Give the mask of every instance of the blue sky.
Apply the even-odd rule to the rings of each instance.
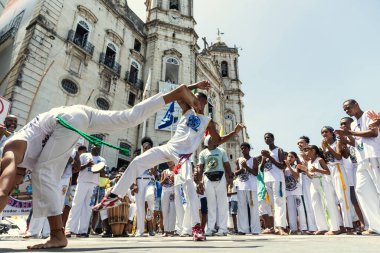
[[[376,0],[240,0],[236,1],[218,0],[194,0],[194,13],[197,23],[196,30],[200,38],[206,36],[209,42],[216,40],[217,27],[224,33],[222,40],[231,46],[235,44],[241,47],[239,63],[241,80],[243,84],[246,123],[254,155],[266,147],[263,138],[265,132],[272,132],[275,136],[275,143],[288,151],[297,150],[296,143],[300,135],[309,135],[312,143],[320,145],[320,128],[325,125],[338,126],[340,117],[346,116],[342,109],[342,102],[350,97],[356,99],[364,110],[371,109],[380,110],[380,1]],[[142,0],[128,0],[128,5],[145,21],[145,7]],[[203,42],[199,40],[199,45],[203,47]]]

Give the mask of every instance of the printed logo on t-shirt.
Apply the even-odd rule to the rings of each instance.
[[[208,169],[209,167],[209,171],[212,171],[217,169],[218,167],[218,159],[216,157],[211,156],[208,158],[207,165]]]
[[[335,162],[335,158],[334,157],[330,152],[326,152],[326,161],[331,162]]]
[[[198,132],[198,128],[200,125],[201,121],[199,117],[194,115],[193,113],[192,115],[190,115],[187,122],[187,126],[194,130],[194,131]]]
[[[245,182],[249,180],[249,173],[245,172],[247,173],[243,173],[239,175],[238,176],[238,177],[241,182]]]
[[[296,179],[292,176],[291,175],[289,176],[285,176],[286,190],[289,191],[294,191],[297,187],[297,183]]]
[[[268,171],[272,170],[273,166],[272,168],[272,162],[270,160],[266,160],[264,166],[264,171]]]

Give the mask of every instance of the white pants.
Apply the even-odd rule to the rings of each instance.
[[[285,198],[287,198],[288,216],[289,222],[289,226],[292,231],[298,231],[297,218],[298,216],[299,225],[299,229],[306,232],[307,228],[306,219],[304,207],[302,199],[302,197],[298,195],[290,195]]]
[[[259,208],[257,191],[245,190],[238,190],[237,193],[238,204],[237,221],[238,231],[244,233],[248,233],[259,234],[261,231],[260,219],[259,214]],[[251,221],[249,227],[248,212],[250,212]]]
[[[134,218],[137,212],[137,210],[136,203],[131,203],[129,208],[128,219],[129,221],[133,221]]]
[[[33,214],[30,221],[29,226],[27,233],[27,235],[34,236],[39,236],[40,234],[44,237],[46,237],[50,235],[50,227],[48,221],[49,220],[45,217],[37,218],[34,217],[34,214]]]
[[[328,231],[330,226],[330,231],[336,231],[340,230],[339,223],[339,215],[338,208],[336,204],[336,200],[335,195],[331,181],[329,176],[323,176],[320,178],[313,178],[310,191],[311,193],[311,197],[314,214],[315,214],[316,224],[319,231]]]
[[[351,209],[350,189],[347,178],[346,172],[340,163],[335,164],[328,164],[331,174],[332,184],[340,206],[341,208],[341,212],[342,216],[343,226],[347,228],[352,228],[353,226],[351,212],[350,207]]]
[[[11,138],[13,140],[23,140],[27,142],[27,147],[23,162],[18,166],[32,169],[33,205],[35,217],[44,217],[60,215],[62,212],[61,204],[57,187],[73,148],[79,139],[79,135],[57,123],[54,117],[58,114],[71,125],[79,130],[90,133],[101,133],[118,130],[124,130],[125,128],[137,126],[147,118],[163,108],[165,104],[162,93],[158,94],[141,102],[130,109],[122,111],[113,111],[97,110],[93,108],[81,105],[70,106],[59,108],[55,108],[50,112],[53,116],[46,124],[55,125],[51,133],[46,136],[42,131],[40,127],[39,122],[36,118],[33,120],[34,124],[28,124]],[[44,147],[41,143],[45,143]]]
[[[184,215],[183,223],[182,224],[182,229],[183,227],[182,233],[191,234],[192,234],[192,229],[195,225],[200,223],[199,208],[200,210],[200,201],[197,193],[196,190],[193,179],[189,179],[184,182],[183,187],[185,197],[186,201],[184,209],[185,210]]]
[[[184,207],[185,201],[183,193],[183,185],[181,184],[179,184],[174,186],[174,202],[175,206],[176,222],[175,229],[179,234],[183,232],[183,226],[182,228],[184,218],[184,214],[185,210]]]
[[[222,177],[220,181],[210,181],[205,175],[204,177],[205,190],[207,201],[208,213],[208,217],[207,224],[209,232],[211,232],[214,230],[216,223],[219,227],[218,232],[224,233],[228,232],[227,226],[228,216],[228,204],[227,189],[227,185],[225,176]]]
[[[302,174],[302,191],[303,195],[302,195],[306,212],[306,217],[307,221],[308,231],[317,231],[317,227],[316,224],[314,211],[312,206],[311,195],[310,188],[311,190],[311,184],[312,180],[311,179],[307,177],[307,175]]]
[[[129,187],[131,186],[138,176],[142,174],[147,168],[151,168],[159,164],[170,161],[174,161],[176,164],[179,160],[179,157],[177,157],[171,148],[167,145],[157,146],[152,148],[138,156],[133,160],[127,168],[118,182],[111,192],[120,196],[125,196]],[[183,188],[185,195],[187,201],[185,209],[185,213],[184,224],[187,224],[186,213],[191,216],[191,227],[200,222],[199,221],[199,214],[198,212],[199,202],[195,187],[193,183],[194,182],[192,178],[188,179],[187,178],[183,184]],[[188,159],[187,161],[183,163],[180,173],[187,175],[188,173],[192,173],[191,163]]]
[[[69,231],[73,233],[80,234],[87,234],[92,211],[91,207],[90,202],[95,190],[97,185],[92,183],[79,182],[77,186],[74,197],[71,210],[70,211],[66,226],[66,231]]]
[[[265,185],[270,199],[274,206],[274,223],[275,227],[280,227],[285,228],[287,227],[286,212],[286,199],[285,182],[276,181],[274,182],[266,182]],[[280,196],[280,191],[282,192],[282,196]],[[279,186],[282,185],[282,187]]]
[[[377,233],[380,233],[380,158],[370,158],[365,160],[364,160],[358,164],[356,176],[356,186],[355,190],[357,195],[357,198],[361,207],[363,213],[368,222],[369,229]]]
[[[176,218],[175,206],[174,197],[174,185],[172,188],[166,189],[162,191],[161,200],[161,206],[163,223],[165,232],[173,232],[175,228]]]
[[[264,199],[264,200],[259,201],[259,209],[258,207],[259,212],[259,216],[267,215],[272,217],[273,215],[272,208],[271,204],[269,200]]]
[[[150,212],[150,217],[147,217],[148,222],[152,219],[153,215],[154,206],[155,200],[155,185],[151,183],[151,179],[137,179],[138,191],[139,192],[135,194],[136,202],[136,210],[137,208],[136,219],[137,225],[136,234],[142,235],[144,232],[146,213],[145,210],[145,201],[147,202],[148,208],[148,212]]]

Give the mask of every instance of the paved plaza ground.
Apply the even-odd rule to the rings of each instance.
[[[256,236],[246,235],[244,236],[208,237],[206,241],[200,242],[193,242],[190,237],[183,237],[163,238],[159,236],[152,237],[126,238],[101,238],[96,236],[88,238],[70,238],[68,247],[64,249],[45,250],[33,251],[36,252],[84,252],[88,253],[93,252],[109,253],[124,252],[174,252],[178,253],[193,252],[216,252],[220,253],[233,252],[237,253],[250,252],[264,252],[295,253],[299,252],[306,253],[328,253],[332,252],[343,253],[354,253],[380,252],[380,236],[349,236],[345,235],[333,236],[288,236],[284,237],[272,235],[262,235]],[[2,235],[0,238],[0,252],[4,253],[13,252],[26,252],[26,246],[43,241],[39,239],[32,239],[26,240],[16,237]]]

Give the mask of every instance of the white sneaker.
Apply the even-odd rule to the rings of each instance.
[[[136,237],[143,237],[143,234],[141,233],[137,233],[133,236]]]

